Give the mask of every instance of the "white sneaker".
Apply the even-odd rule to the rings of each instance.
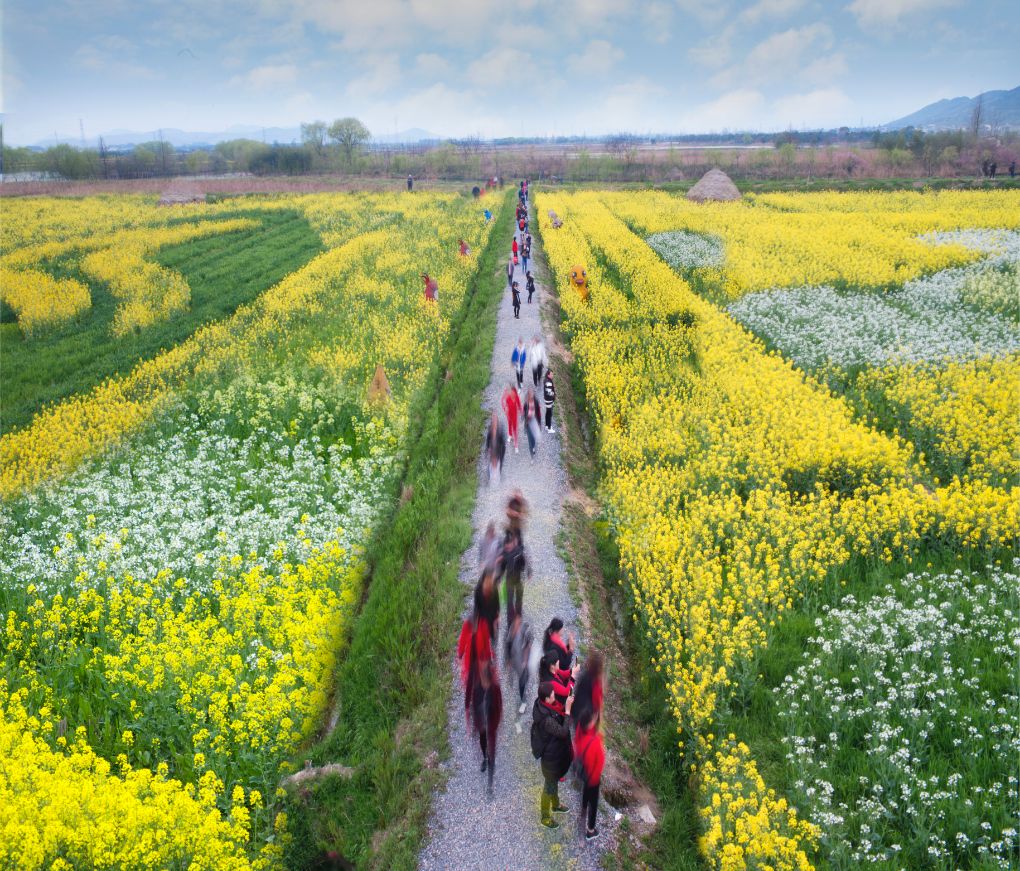
[[[527,703],[522,701],[518,709],[519,714],[523,714],[526,712],[527,708]]]
[[[520,452],[519,451],[518,446],[515,445],[514,449],[514,453],[516,454]]]
[[[555,428],[551,428],[547,431],[552,434],[553,434],[556,432]]]

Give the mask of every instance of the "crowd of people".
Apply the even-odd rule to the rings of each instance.
[[[498,730],[505,706],[497,654],[502,631],[503,664],[509,671],[519,717],[526,713],[535,639],[532,626],[526,617],[526,588],[534,584],[533,567],[524,543],[529,504],[520,490],[514,490],[507,500],[502,531],[498,533],[495,521],[489,523],[478,545],[479,576],[469,617],[464,621],[458,645],[465,713],[471,732],[477,739],[490,796],[495,773]],[[537,691],[531,700],[530,746],[544,779],[539,806],[540,824],[552,829],[559,827],[556,816],[569,810],[560,800],[559,786],[572,768],[581,782],[581,815],[587,840],[598,838],[597,810],[605,753],[602,735],[604,663],[598,652],[590,652],[582,668],[578,661],[575,637],[558,617],[553,617],[543,632],[537,657]],[[551,433],[555,386],[542,337],[535,335],[527,346],[522,335],[511,353],[512,376],[500,400],[503,418],[493,410],[485,433],[490,483],[500,480],[505,452],[511,443],[517,454],[519,426],[523,419],[532,458],[536,455],[542,417],[539,389],[544,403],[546,432]],[[513,278],[518,259],[531,257],[531,238],[527,231],[527,182],[521,182],[508,277],[516,317],[521,303]],[[530,303],[534,293],[533,280],[527,272]],[[505,627],[500,627],[505,607]]]

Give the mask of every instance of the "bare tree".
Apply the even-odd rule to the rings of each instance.
[[[974,107],[971,114],[970,125],[970,130],[971,134],[975,139],[980,136],[983,117],[983,93],[976,98]]]
[[[334,121],[328,128],[328,134],[344,155],[345,160],[349,165],[353,160],[355,152],[368,141],[371,135],[367,127],[357,118],[348,117]]]

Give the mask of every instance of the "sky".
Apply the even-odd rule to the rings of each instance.
[[[892,121],[934,100],[1020,86],[1020,17],[1014,0],[758,0],[754,2],[667,0],[166,0],[2,0],[2,106],[6,142],[22,145],[78,134],[80,121],[87,137],[118,130],[220,131],[235,125],[292,127],[304,121],[356,115],[378,136],[417,127],[450,137],[731,131],[871,125]]]

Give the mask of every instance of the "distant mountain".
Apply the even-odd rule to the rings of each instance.
[[[116,149],[127,148],[141,143],[157,141],[161,138],[176,148],[193,148],[214,145],[221,142],[243,138],[272,143],[290,144],[301,142],[300,127],[259,127],[251,125],[234,125],[222,131],[186,131],[174,128],[146,131],[134,131],[119,129],[108,131],[101,134],[106,147]],[[373,142],[381,144],[411,143],[441,139],[438,135],[418,127],[396,133],[373,137]],[[76,147],[81,145],[81,137],[64,136],[57,139],[50,138],[33,144],[39,148],[47,148],[59,141]],[[98,147],[98,137],[86,138],[86,145],[91,148]]]
[[[926,130],[946,130],[966,128],[971,125],[975,106],[980,99],[982,104],[982,124],[994,127],[1020,128],[1020,87],[1007,91],[1003,90],[989,91],[972,98],[966,97],[939,100],[913,113],[883,126],[887,131],[911,126]]]

